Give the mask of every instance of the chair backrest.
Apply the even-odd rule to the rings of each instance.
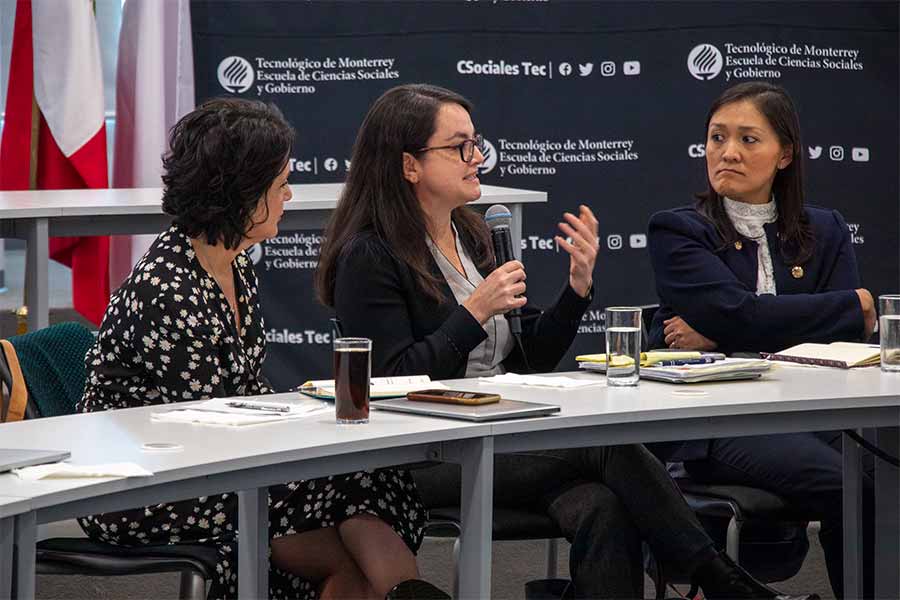
[[[95,340],[91,331],[79,323],[70,322],[55,325],[36,331],[8,338],[16,353],[29,395],[27,418],[54,416],[74,413],[76,403],[82,398],[86,375],[85,356]],[[0,368],[0,377],[9,388],[13,385],[9,369]]]
[[[653,319],[656,313],[659,308],[659,304],[641,305],[642,312],[641,317],[641,350],[645,351],[649,350],[649,330],[652,324]]]
[[[332,334],[333,340],[344,336],[343,331],[342,324],[339,318],[335,317],[330,319],[332,326]]]

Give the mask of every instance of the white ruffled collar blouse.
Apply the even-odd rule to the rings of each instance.
[[[777,294],[772,259],[763,225],[776,222],[778,216],[774,196],[767,204],[752,204],[733,200],[723,197],[725,211],[739,234],[758,243],[758,258],[757,295],[766,294]]]

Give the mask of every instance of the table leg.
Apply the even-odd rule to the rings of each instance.
[[[490,598],[491,588],[491,559],[492,547],[494,442],[491,437],[463,441],[460,446],[460,459],[462,475],[461,498],[461,547],[459,567],[459,597],[465,599],[472,598],[485,599]]]
[[[523,217],[524,213],[522,204],[512,204],[510,210],[512,218],[511,221],[511,233],[513,249],[513,253],[517,260],[521,260],[522,257],[521,242],[523,230]]]
[[[31,511],[17,516],[15,522],[14,542],[15,546],[14,554],[15,558],[14,591],[15,598],[27,600],[35,597],[36,542],[36,532],[37,528],[35,512]]]
[[[900,563],[900,508],[900,479],[897,468],[882,460],[875,458],[875,550],[874,554],[875,572],[874,598],[900,598],[900,581],[897,568]],[[878,446],[892,456],[898,456],[898,427],[878,429],[876,441]]]
[[[28,330],[33,331],[47,327],[49,323],[49,280],[48,273],[49,251],[48,218],[37,218],[28,221],[26,225],[25,303],[28,308]]]
[[[844,597],[850,599],[863,598],[862,580],[862,530],[861,526],[862,496],[860,458],[860,450],[858,444],[846,434],[842,434],[843,462],[843,543]]]
[[[4,600],[11,598],[12,588],[13,555],[14,537],[14,517],[0,519],[0,600]]]
[[[264,487],[238,491],[238,530],[239,534],[238,551],[238,596],[240,600],[267,598],[268,594],[269,545],[268,516],[268,489]]]

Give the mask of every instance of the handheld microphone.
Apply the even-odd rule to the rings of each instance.
[[[487,209],[484,218],[490,230],[491,239],[494,252],[496,266],[498,267],[515,258],[510,227],[512,216],[508,208],[501,204],[496,204]],[[517,336],[522,332],[520,308],[514,308],[507,312],[506,316],[512,333]]]

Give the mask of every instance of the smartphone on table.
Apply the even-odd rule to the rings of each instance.
[[[437,402],[442,403],[468,405],[480,405],[496,403],[500,401],[501,397],[499,394],[494,394],[462,391],[441,389],[431,389],[412,392],[407,393],[407,399],[413,401]]]

